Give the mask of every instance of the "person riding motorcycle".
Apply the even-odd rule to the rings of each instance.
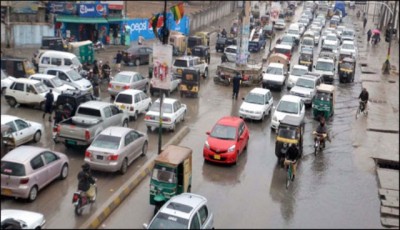
[[[325,125],[325,119],[323,116],[320,120],[320,123],[315,132],[316,132],[317,135],[314,140],[315,142],[316,138],[320,138],[321,144],[324,149],[325,147],[325,137],[330,143],[330,139],[328,134],[327,129]],[[326,134],[326,137],[323,136],[323,134]]]
[[[298,148],[295,144],[290,144],[290,145],[286,153],[285,159],[284,162],[284,166],[287,167],[289,166],[290,162],[292,162],[293,170],[293,174],[292,181],[294,180],[296,173],[297,163],[297,159],[299,159],[300,155]]]
[[[367,88],[363,88],[362,91],[359,96],[358,99],[360,99],[360,102],[363,103],[364,103],[364,111],[368,110],[367,109],[367,106],[369,98],[369,94],[367,90],[365,89]]]
[[[95,187],[94,185],[96,181],[94,177],[93,177],[91,173],[90,166],[88,163],[86,163],[82,165],[82,171],[79,172],[77,176],[78,181],[78,190],[85,192],[86,196],[91,200],[94,198],[95,194]]]

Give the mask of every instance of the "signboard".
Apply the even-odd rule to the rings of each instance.
[[[36,14],[38,11],[39,3],[40,5],[39,1],[10,1],[11,5],[11,11],[12,13],[21,14]]]
[[[73,3],[69,2],[65,3],[61,2],[50,2],[48,5],[49,11],[52,13],[58,14],[62,14],[75,15],[77,12],[77,5]]]
[[[159,88],[163,89],[168,90],[170,89],[171,75],[172,62],[173,50],[172,45],[153,44],[153,76],[152,81],[154,89],[155,88]]]
[[[108,5],[106,4],[79,4],[79,16],[82,17],[100,17],[107,16],[108,14]]]
[[[100,1],[100,3],[104,4],[108,4],[108,9],[111,10],[122,10],[124,7],[124,1]]]

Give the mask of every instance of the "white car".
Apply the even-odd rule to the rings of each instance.
[[[49,67],[44,70],[44,74],[52,75],[56,76],[62,81],[66,84],[70,85],[79,89],[80,90],[93,92],[93,87],[90,81],[85,78],[84,78],[75,70],[70,67],[64,66],[59,66],[57,67]]]
[[[187,111],[187,106],[176,99],[172,98],[164,98],[162,106],[162,128],[168,129],[171,131],[175,131],[176,126],[179,122],[183,122],[185,118]],[[160,115],[160,99],[157,99],[152,105],[150,109],[146,114],[144,119],[148,130],[150,131],[152,127],[158,128],[160,123],[159,119]]]
[[[4,135],[6,145],[10,146],[14,148],[21,145],[31,141],[38,142],[40,141],[42,134],[44,134],[44,130],[42,124],[31,121],[25,120],[21,118],[15,116],[7,115],[1,115],[1,125],[7,125],[10,129]]]
[[[318,45],[319,43],[321,32],[321,28],[320,28],[313,26],[309,29],[314,32],[314,37],[315,45]]]
[[[147,224],[143,224],[144,229],[214,229],[214,216],[208,205],[206,198],[200,195],[195,194],[191,193],[182,193],[182,194],[174,196],[170,199],[162,206],[158,212],[153,218],[147,226]]]
[[[335,42],[338,47],[340,44],[340,42],[336,34],[330,33],[331,34],[327,34],[325,38],[324,43],[325,45],[325,42],[332,41],[330,42]],[[329,43],[332,44],[334,43]]]
[[[7,76],[7,75],[2,69],[1,72],[1,94],[4,95],[7,88],[14,82],[16,78],[15,78],[11,76]]]
[[[244,100],[241,105],[239,111],[239,117],[244,118],[246,118],[263,121],[265,117],[269,115],[271,111],[273,104],[273,98],[271,93],[270,90],[257,87],[256,87],[249,92],[243,100]]]
[[[317,64],[313,66],[314,68],[313,72],[314,72],[321,75],[323,77],[323,81],[326,83],[333,83],[334,78],[336,70],[335,66],[335,62],[333,59],[329,58],[318,58],[316,63]]]
[[[269,88],[269,87],[282,89],[285,83],[287,73],[285,71],[284,65],[280,63],[270,63],[263,71],[262,73],[263,77],[262,84],[263,88]]]
[[[114,104],[118,106],[118,108],[128,113],[129,117],[135,119],[133,120],[137,120],[139,114],[144,113],[146,113],[150,108],[152,103],[151,98],[142,91],[140,90],[133,89],[130,89],[119,92],[114,101]]]
[[[301,97],[305,105],[311,106],[312,102],[313,99],[316,93],[316,90],[317,86],[321,84],[321,79],[319,78],[315,78],[314,76],[310,77],[309,78],[306,74],[305,76],[299,77],[294,87],[290,90],[290,94],[293,95]]]
[[[236,62],[237,48],[237,46],[235,45],[231,45],[227,47],[226,47],[224,51],[224,55],[225,54],[228,61],[231,62]]]
[[[274,28],[277,30],[282,30],[286,28],[286,24],[284,20],[285,19],[278,19],[275,23]]]
[[[308,72],[308,67],[303,65],[294,65],[289,73],[289,76],[287,84],[287,88],[288,90],[292,88],[295,84],[298,78],[302,76]]]
[[[300,29],[298,24],[291,24],[288,29],[287,33],[286,34],[291,36],[295,38],[296,42],[296,44],[297,46],[300,40]]]
[[[57,76],[44,74],[34,74],[30,76],[29,79],[36,80],[40,81],[48,87],[48,88],[53,90],[53,92],[60,94],[64,91],[77,89],[77,88],[70,85],[65,84],[64,82],[60,80]]]
[[[22,210],[10,209],[5,209],[1,210],[1,229],[44,229],[44,228],[46,221],[43,214],[35,212]],[[12,225],[9,223],[13,221]]]
[[[344,29],[346,29],[346,27],[341,25],[342,26],[339,26],[337,27],[335,32],[339,38],[340,40],[341,38],[341,36]]]
[[[332,49],[332,52],[336,55],[338,53],[338,49],[339,45],[338,41],[326,40],[325,41],[323,45],[322,46],[322,50],[323,48]]]
[[[279,102],[273,114],[271,124],[271,129],[273,129],[277,130],[278,127],[281,120],[287,115],[301,118],[301,120],[304,120],[305,112],[305,106],[301,98],[297,96],[291,95],[284,95]]]
[[[340,53],[351,53],[355,58],[357,55],[357,50],[356,46],[355,46],[353,41],[345,40],[342,44],[340,48]]]
[[[348,28],[344,29],[341,36],[341,40],[342,42],[346,40],[354,41],[355,37],[355,33],[353,29],[346,29]]]
[[[326,19],[324,15],[319,15],[318,14],[317,19],[320,19],[322,22],[324,26],[326,23]]]
[[[177,92],[179,84],[181,83],[181,79],[177,78],[174,74],[173,76],[172,74],[169,86],[169,90],[167,90],[161,89],[161,92],[163,92],[165,93],[168,98],[172,92],[176,90]],[[160,87],[159,89],[156,84],[160,82],[155,79],[156,78],[151,78],[150,82],[150,86],[149,91],[150,91],[150,95],[154,96],[154,93],[159,93],[160,91]]]

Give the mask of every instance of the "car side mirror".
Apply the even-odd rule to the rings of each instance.
[[[206,135],[210,135],[210,131],[208,131],[207,130]]]
[[[147,223],[143,223],[143,227],[144,229],[148,229],[148,224]]]
[[[315,65],[313,65],[313,68],[315,68]]]

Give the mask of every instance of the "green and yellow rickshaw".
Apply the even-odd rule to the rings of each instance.
[[[326,120],[334,114],[335,96],[335,86],[326,84],[319,84],[321,85],[317,86],[317,91],[312,103],[313,115],[314,119],[318,120],[323,116]]]

